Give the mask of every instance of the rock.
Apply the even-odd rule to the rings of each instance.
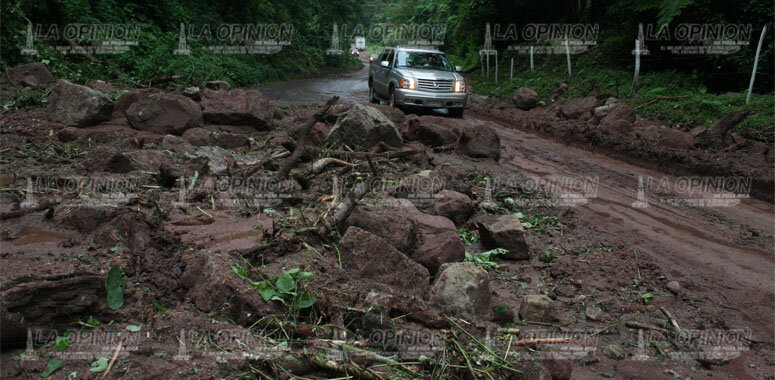
[[[437,172],[430,170],[424,170],[417,173],[402,178],[397,186],[389,191],[397,198],[406,198],[411,200],[417,205],[419,201],[423,207],[433,201],[436,193],[442,190],[447,180]]]
[[[339,118],[327,138],[327,142],[336,145],[344,145],[354,148],[368,149],[381,141],[390,146],[397,147],[403,147],[403,142],[401,136],[394,123],[379,111],[371,107],[356,103],[350,109],[350,110]]]
[[[181,138],[187,142],[194,146],[209,146],[214,144],[214,139],[210,131],[203,128],[192,128],[187,130],[182,134]]]
[[[413,141],[419,141],[425,145],[433,147],[449,145],[457,142],[461,135],[463,130],[463,126],[460,120],[434,116],[419,116],[421,117],[412,116],[407,121],[402,129],[403,136],[408,140]]]
[[[144,89],[139,89],[125,92],[116,100],[113,111],[112,116],[113,120],[114,119],[126,118],[126,111],[130,106],[138,101],[143,95],[151,93],[157,93],[162,92],[156,88],[146,88]]]
[[[594,116],[601,119],[606,116],[611,109],[614,108],[614,104],[606,104],[606,105],[595,107],[594,112]]]
[[[603,318],[604,313],[600,307],[596,305],[591,305],[591,304],[586,307],[585,311],[585,315],[588,320],[593,321],[601,321]]]
[[[626,357],[625,353],[620,346],[612,344],[604,346],[601,350],[602,355],[610,359],[617,360],[621,360]]]
[[[439,274],[432,286],[430,294],[430,301],[439,305],[446,312],[468,320],[491,318],[490,301],[491,294],[489,274],[475,263],[452,263],[443,265],[440,269]]]
[[[91,126],[110,119],[113,108],[113,103],[110,98],[97,91],[84,86],[74,84],[65,80],[59,80],[49,98],[49,102],[46,113],[50,120],[72,126],[82,127]]]
[[[186,88],[185,88],[182,93],[184,97],[185,96],[195,101],[199,101],[201,98],[201,91],[199,87],[195,86],[191,86]]]
[[[555,89],[550,93],[550,102],[554,103],[556,101],[561,98],[568,89],[569,87],[567,83],[563,82]]]
[[[157,171],[160,167],[168,158],[163,150],[157,150],[146,149],[124,153],[128,158],[139,165],[139,170],[152,171]]]
[[[445,217],[451,220],[458,226],[462,225],[472,216],[475,211],[475,203],[467,195],[451,190],[443,190],[436,194],[436,199],[427,211],[431,214]]]
[[[250,141],[248,137],[244,135],[226,132],[215,132],[213,136],[215,140],[215,145],[219,146],[226,149],[233,149],[243,147],[249,145]]]
[[[373,108],[379,111],[383,114],[389,119],[397,126],[402,124],[406,119],[406,114],[400,109],[395,107],[391,107],[387,105],[375,104],[366,104],[366,106]]]
[[[9,75],[11,83],[12,83],[18,86],[23,86],[35,88],[44,88],[49,84],[55,81],[55,79],[45,64],[38,62],[34,62],[15,66],[11,69]]]
[[[460,139],[460,143],[457,148],[457,153],[474,158],[491,158],[497,161],[500,157],[500,140],[494,129],[494,124],[487,122],[478,122],[478,123],[466,125],[464,130]]]
[[[102,224],[110,220],[113,216],[109,208],[99,207],[77,207],[70,209],[65,209],[64,212],[56,212],[54,220],[57,222],[67,227],[75,229],[81,232],[88,233],[94,231]]]
[[[465,254],[465,248],[460,240],[453,222],[447,218],[425,214],[413,207],[408,210],[409,217],[414,220],[417,229],[417,233],[414,246],[411,253],[411,258],[428,268],[432,275],[436,273],[442,264],[463,261]]]
[[[631,124],[636,121],[636,114],[634,110],[626,104],[620,103],[616,103],[609,106],[610,108],[607,113],[603,118],[601,122],[605,122],[608,120],[620,120],[625,121]]]
[[[236,276],[229,265],[235,259],[225,252],[219,251],[202,250],[181,255],[185,264],[185,270],[180,278],[179,283],[182,288],[187,289],[186,295],[198,309],[206,313],[215,312],[227,315],[238,323],[251,323],[266,315],[273,314],[280,311],[280,307],[275,303],[268,303],[263,300],[258,292],[249,283]]]
[[[668,127],[661,127],[659,134],[659,145],[669,148],[674,149],[687,150],[692,148],[693,144],[691,135],[685,132]]]
[[[612,105],[618,103],[619,101],[620,100],[615,97],[610,97],[606,99],[605,104],[606,105]]]
[[[227,82],[222,80],[215,80],[213,81],[207,81],[205,84],[205,88],[210,90],[217,91],[227,91],[231,89],[231,85]]]
[[[548,296],[541,294],[531,294],[524,297],[519,313],[520,316],[523,321],[527,321],[549,323],[557,322],[556,312],[554,302]]]
[[[255,90],[248,90],[236,89],[228,91],[214,91],[206,88],[202,94],[201,104],[205,122],[214,124],[237,125],[249,125],[260,131],[266,131],[272,128],[275,108],[266,96]]]
[[[400,290],[425,293],[429,284],[429,274],[427,269],[407,257],[378,236],[357,227],[349,227],[339,242],[339,249],[342,255],[342,260],[347,263],[349,272],[357,278],[369,279],[385,284],[393,286]]]
[[[165,135],[162,139],[162,146],[165,148],[175,152],[181,152],[189,149],[193,146],[189,142],[178,136],[170,135]]]
[[[563,359],[551,359],[542,361],[540,379],[563,380],[570,380],[572,376],[573,368],[571,360]]]
[[[617,119],[610,119],[607,115],[601,122],[600,126],[601,130],[605,133],[613,136],[617,136],[623,134],[628,134],[633,132],[633,124],[625,120]]]
[[[185,156],[192,159],[196,159],[207,160],[206,168],[209,173],[216,175],[226,172],[229,167],[230,163],[236,162],[240,166],[254,165],[258,160],[242,153],[232,151],[228,151],[218,146],[202,146],[185,153]]]
[[[479,229],[482,245],[488,249],[501,248],[508,250],[508,253],[500,256],[504,259],[519,260],[530,259],[530,251],[526,241],[524,229],[518,217],[514,215],[501,215],[491,219],[479,223]]]
[[[681,290],[682,289],[680,284],[676,281],[669,281],[666,286],[668,290],[675,294],[678,294]]]
[[[590,96],[585,98],[569,100],[563,103],[560,108],[560,115],[567,119],[588,119],[594,110],[597,100],[595,96]]]
[[[377,206],[366,204],[360,204],[354,208],[351,214],[345,221],[345,226],[355,226],[370,232],[384,239],[394,247],[400,251],[406,253],[410,253],[415,241],[416,227],[415,221],[403,214],[402,208]]]
[[[533,108],[537,105],[538,99],[538,94],[533,90],[527,87],[521,87],[516,90],[515,94],[512,99],[516,107],[523,110],[529,110]]]
[[[164,135],[168,134],[181,135],[188,129],[201,127],[203,123],[202,112],[198,104],[186,97],[179,95],[157,92],[148,92],[141,95],[137,101],[129,106],[125,113],[130,126],[135,129]]]
[[[103,93],[108,93],[117,92],[118,90],[111,84],[101,80],[95,80],[88,83],[87,82],[87,86],[95,90],[99,91]]]
[[[308,143],[318,146],[322,145],[325,141],[329,133],[330,133],[331,127],[326,124],[322,122],[316,122],[308,132],[306,138]],[[298,139],[300,130],[297,128],[293,128],[289,130],[289,134],[294,140]],[[299,125],[303,124],[304,121],[300,120],[299,119],[298,124]]]

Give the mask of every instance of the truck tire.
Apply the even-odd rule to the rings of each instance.
[[[380,102],[380,100],[376,98],[376,93],[373,87],[373,86],[370,85],[369,88],[369,101],[370,103],[379,104]]]

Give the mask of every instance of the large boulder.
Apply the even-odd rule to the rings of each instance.
[[[427,268],[431,274],[435,274],[442,264],[463,261],[465,254],[465,248],[460,240],[454,223],[445,217],[426,214],[420,211],[408,199],[391,199],[391,202],[382,202],[376,205],[365,204],[357,206],[345,223],[350,226],[357,226],[383,238],[386,242],[405,253],[412,259]]]
[[[339,243],[339,248],[342,255],[342,260],[347,263],[348,269],[352,275],[358,278],[374,280],[381,283],[393,286],[399,289],[424,294],[429,285],[429,274],[427,269],[410,259],[378,236],[357,227],[349,227]]]
[[[201,104],[205,122],[213,124],[240,125],[249,125],[260,131],[265,131],[271,129],[275,112],[275,108],[266,96],[255,90],[236,89],[225,91],[215,91],[208,88],[204,90],[201,96]]]
[[[469,320],[478,319],[487,319],[491,318],[490,301],[491,294],[489,274],[475,263],[453,263],[442,265],[439,274],[432,286],[430,294],[430,301],[439,305],[446,312]]]
[[[501,248],[508,250],[508,253],[501,257],[505,259],[521,260],[530,258],[530,251],[525,238],[524,229],[518,217],[514,215],[501,215],[479,223],[479,229],[482,245],[488,249]]]
[[[436,194],[435,200],[427,210],[431,214],[445,217],[451,220],[458,226],[463,224],[475,213],[475,203],[471,198],[464,194],[451,190],[442,190]]]
[[[198,104],[190,99],[181,95],[157,92],[147,92],[140,95],[137,101],[130,105],[125,113],[130,126],[135,129],[164,135],[169,134],[180,135],[189,129],[203,126],[202,112]]]
[[[521,87],[516,90],[515,94],[512,99],[516,107],[525,110],[529,110],[535,107],[538,103],[538,94],[533,90],[527,87]]]
[[[145,88],[143,89],[138,89],[124,92],[115,102],[112,115],[112,119],[120,119],[126,117],[126,111],[131,105],[135,103],[146,94],[151,93],[158,93],[162,91],[156,88]]]
[[[81,127],[91,126],[110,119],[113,107],[113,102],[106,96],[100,92],[84,86],[74,84],[66,80],[59,80],[49,98],[49,103],[47,109],[47,115],[50,120],[72,126]]]
[[[692,135],[686,132],[669,127],[664,126],[659,129],[658,141],[659,145],[667,148],[681,150],[686,150],[691,149],[694,145]]]
[[[560,108],[560,115],[565,118],[570,119],[588,119],[591,117],[597,103],[597,99],[594,95],[589,97],[577,99],[569,100],[563,103]]]
[[[500,141],[499,137],[495,131],[495,127],[493,123],[487,122],[479,122],[472,125],[466,125],[457,148],[457,153],[474,158],[490,158],[497,161],[500,157]]]
[[[350,108],[348,112],[340,116],[327,138],[327,142],[336,145],[344,145],[354,148],[368,149],[381,141],[390,146],[397,147],[403,146],[402,138],[394,123],[380,111],[371,107],[356,103]]]
[[[23,86],[35,88],[43,88],[55,81],[55,79],[44,63],[37,62],[14,66],[10,71],[9,76],[11,83],[18,86]]]

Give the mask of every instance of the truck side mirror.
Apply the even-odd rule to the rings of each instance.
[[[385,67],[385,68],[389,67],[389,61],[381,61],[380,64],[381,67]]]
[[[455,71],[457,72],[461,72],[463,71],[463,67],[461,66],[455,66]]]

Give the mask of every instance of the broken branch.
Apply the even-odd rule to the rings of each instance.
[[[338,100],[339,96],[334,96],[326,102],[323,108],[312,116],[301,128],[299,134],[295,147],[290,157],[282,163],[280,169],[277,174],[277,179],[286,179],[292,167],[301,159],[308,133],[314,125],[316,123],[322,120]]]

